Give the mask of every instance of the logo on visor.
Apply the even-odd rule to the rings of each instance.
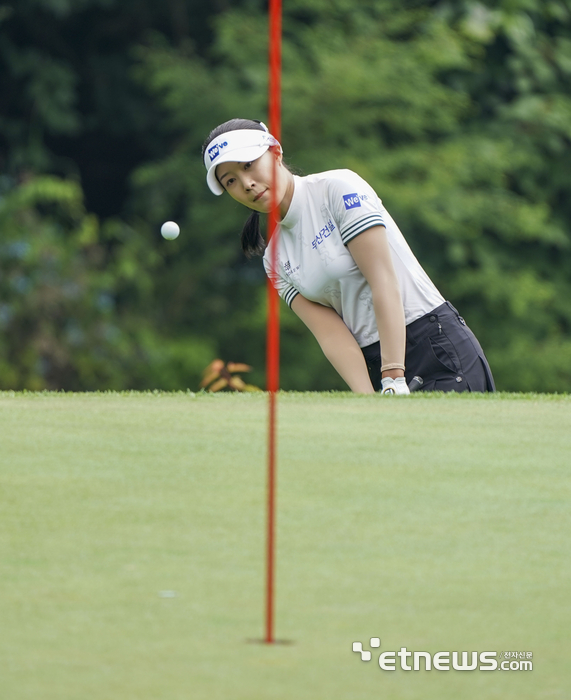
[[[348,194],[343,196],[344,203],[346,211],[354,208],[361,207],[361,203],[359,195],[357,193]]]
[[[228,146],[228,142],[224,142],[216,144],[210,148],[208,150],[208,154],[211,162],[219,155],[221,151],[224,147]]]

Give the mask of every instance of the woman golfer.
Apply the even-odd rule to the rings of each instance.
[[[404,237],[372,188],[351,170],[336,170],[300,177],[292,174],[283,162],[281,146],[261,122],[234,118],[213,130],[204,145],[203,155],[209,189],[216,195],[226,193],[252,211],[242,233],[242,248],[247,256],[264,253],[264,266],[280,295],[312,332],[328,359],[354,393],[408,394],[408,385],[416,375],[422,379],[422,390],[463,391],[495,391],[492,374],[481,346],[456,309],[442,297],[413,254]],[[259,228],[259,213],[267,213],[274,202],[279,208],[280,229],[277,270],[271,269],[271,249],[278,237],[274,237],[267,249]]]

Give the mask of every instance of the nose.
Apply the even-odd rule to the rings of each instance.
[[[252,178],[249,174],[246,173],[242,175],[241,179],[242,185],[245,191],[248,192],[254,189],[255,183]]]

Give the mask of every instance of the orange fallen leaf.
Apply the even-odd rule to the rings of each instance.
[[[252,367],[246,364],[242,363],[228,362],[226,366],[229,372],[247,372],[252,371]]]
[[[209,391],[214,392],[218,391],[228,385],[228,380],[224,379],[226,378],[221,378],[212,385],[209,389]]]

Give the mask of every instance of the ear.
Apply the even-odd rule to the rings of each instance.
[[[283,153],[280,145],[277,146],[271,146],[269,149],[275,156],[278,162],[278,164],[281,164],[283,160]]]

